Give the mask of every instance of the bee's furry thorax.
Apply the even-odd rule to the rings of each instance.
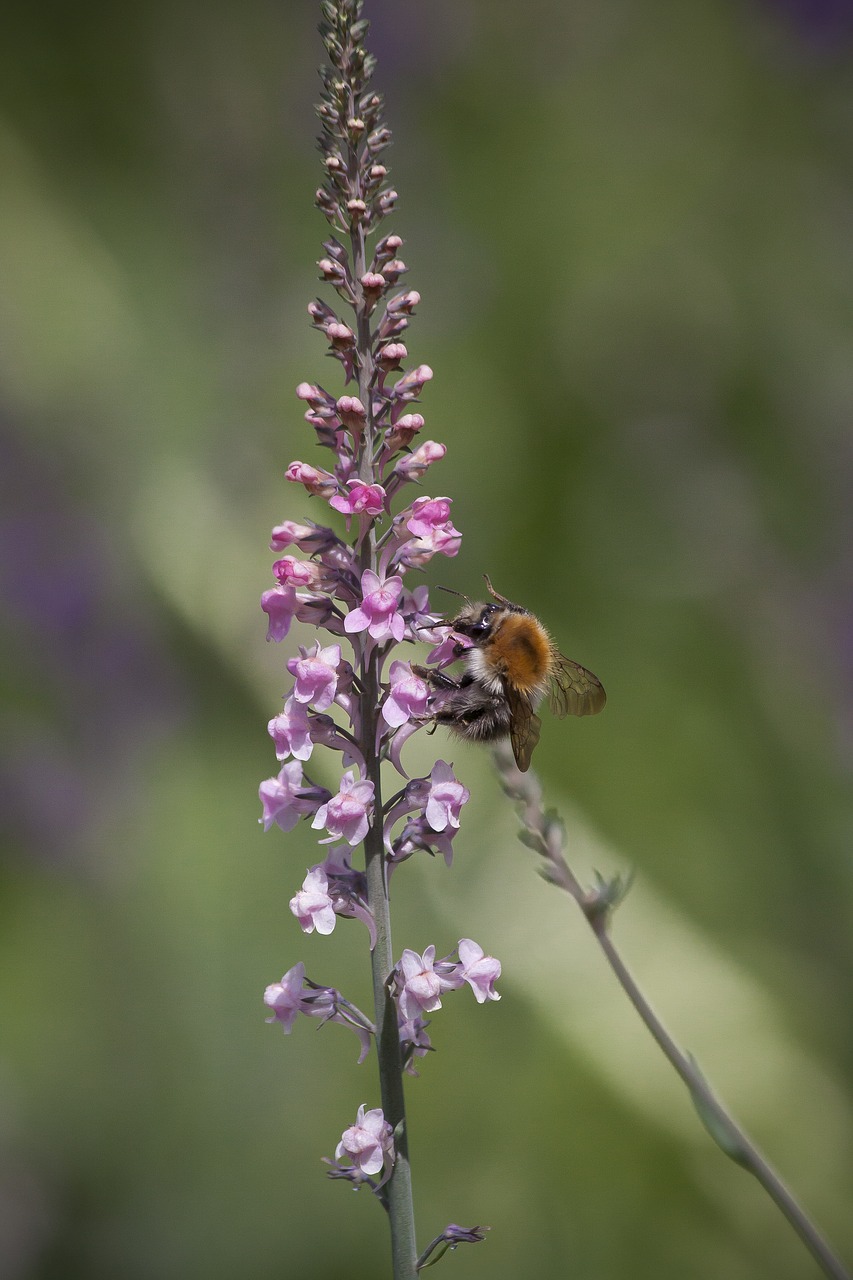
[[[489,669],[532,699],[544,693],[552,670],[552,643],[546,630],[532,614],[506,611],[498,618],[490,636],[483,647],[482,656]]]

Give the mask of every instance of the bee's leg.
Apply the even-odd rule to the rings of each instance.
[[[429,683],[438,688],[448,690],[457,690],[462,687],[459,681],[457,681],[441,672],[416,664],[412,664],[412,670],[414,674],[425,680]]]

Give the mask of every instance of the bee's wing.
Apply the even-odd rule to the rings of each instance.
[[[528,699],[511,686],[506,686],[506,693],[511,712],[510,731],[510,740],[517,767],[522,772],[526,772],[529,767],[533,751],[539,741],[541,729],[541,721],[532,708]]]
[[[553,667],[549,693],[549,704],[553,713],[561,718],[569,714],[580,716],[599,713],[605,705],[606,695],[602,684],[595,675],[584,667],[555,651],[553,655]]]

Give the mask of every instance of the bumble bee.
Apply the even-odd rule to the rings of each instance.
[[[498,594],[485,574],[487,588],[497,603],[473,603],[464,596],[466,605],[451,622],[452,630],[472,641],[470,648],[459,644],[458,657],[465,657],[467,669],[459,680],[421,666],[413,669],[439,690],[433,719],[463,738],[484,743],[509,737],[518,770],[526,773],[540,736],[541,722],[535,709],[547,694],[551,710],[558,716],[596,714],[603,709],[607,696],[596,675],[561,654],[542,623],[529,611]]]

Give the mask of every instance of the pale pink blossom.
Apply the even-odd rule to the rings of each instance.
[[[338,482],[335,476],[330,473],[296,460],[286,469],[285,478],[289,481],[302,484],[310,494],[326,498],[330,497],[338,491]]]
[[[381,716],[390,727],[396,728],[404,724],[409,720],[424,715],[430,691],[427,683],[413,672],[410,664],[399,660],[392,663],[389,671],[390,687],[382,706]]]
[[[296,917],[304,933],[310,933],[315,930],[322,935],[328,935],[335,929],[336,916],[332,899],[328,891],[328,882],[326,874],[320,865],[308,871],[302,887],[290,901],[290,909]]]
[[[323,578],[323,570],[321,566],[312,561],[301,560],[293,556],[285,556],[274,563],[272,567],[273,574],[282,586],[290,585],[300,588],[311,588],[317,585]]]
[[[408,1022],[415,1016],[441,1008],[441,994],[450,987],[434,969],[435,947],[430,944],[422,955],[408,949],[404,949],[397,971],[397,983],[400,1014],[403,1020]]]
[[[285,1034],[289,1034],[299,1013],[305,1011],[303,1004],[303,987],[305,975],[304,963],[299,962],[284,974],[280,982],[268,985],[265,990],[264,1002],[272,1011],[272,1016],[265,1020],[269,1023],[279,1021]]]
[[[494,983],[501,975],[501,963],[494,957],[485,955],[483,949],[474,941],[466,938],[459,941],[458,947],[459,961],[459,976],[471,986],[478,1004],[490,1000],[499,1000],[500,996],[494,989]]]
[[[384,511],[386,502],[386,494],[381,485],[377,484],[368,485],[359,480],[351,480],[348,485],[349,491],[346,496],[338,494],[330,498],[330,505],[335,509],[345,515],[364,514],[371,516],[378,516]]]
[[[263,593],[261,597],[261,607],[268,617],[267,641],[279,642],[287,636],[294,616],[300,604],[296,591],[292,584],[277,586]]]
[[[354,770],[349,770],[342,777],[339,792],[318,809],[312,822],[313,829],[326,829],[330,836],[320,843],[328,843],[337,838],[343,838],[352,846],[359,845],[367,833],[373,805],[374,784],[366,779],[355,780]]]
[[[363,596],[361,605],[348,613],[344,621],[344,629],[349,635],[366,631],[376,641],[392,639],[399,643],[405,634],[405,621],[397,608],[403,588],[402,578],[398,576],[382,579],[373,570],[364,570],[361,582]]]
[[[312,703],[316,711],[325,711],[333,702],[336,694],[341,660],[341,647],[337,643],[323,648],[317,640],[310,650],[300,646],[301,658],[288,660],[287,670],[296,677],[293,696],[300,703]]]
[[[274,823],[286,832],[294,828],[300,817],[314,812],[318,804],[318,795],[316,789],[306,788],[303,778],[302,764],[298,759],[284,765],[277,776],[260,783],[259,794],[263,809],[261,821],[266,832]]]
[[[311,727],[306,705],[290,697],[285,703],[283,711],[269,722],[268,731],[274,742],[277,758],[282,761],[291,755],[298,760],[305,761],[310,758],[314,744],[311,735]]]
[[[355,1167],[366,1177],[378,1174],[387,1160],[393,1163],[393,1130],[380,1107],[366,1112],[366,1104],[362,1104],[358,1110],[356,1124],[344,1131],[335,1153],[336,1160],[346,1155]]]
[[[291,545],[296,545],[303,551],[310,554],[326,551],[340,541],[335,533],[329,528],[310,523],[301,523],[294,521],[284,521],[272,530],[270,545],[270,550],[277,552],[284,550]]]
[[[470,797],[469,791],[456,779],[451,766],[443,760],[439,760],[434,765],[430,775],[430,790],[425,806],[425,816],[431,828],[437,832],[443,832],[447,827],[458,828],[460,824],[460,813],[462,805],[466,803]]]

